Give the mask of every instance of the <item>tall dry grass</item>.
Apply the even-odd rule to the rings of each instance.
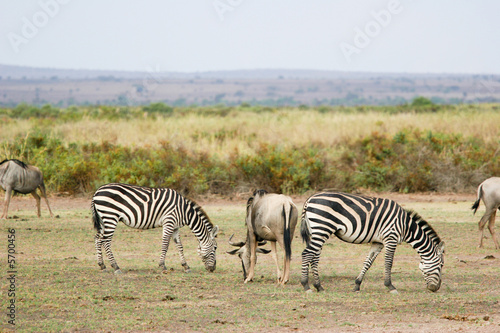
[[[273,111],[259,112],[235,109],[226,115],[203,115],[199,113],[176,113],[169,117],[104,120],[86,118],[76,122],[43,122],[31,120],[9,120],[9,124],[3,124],[0,133],[0,143],[16,136],[25,136],[36,127],[48,127],[54,135],[66,143],[108,142],[119,145],[140,147],[157,146],[163,141],[167,141],[176,146],[183,146],[191,150],[215,153],[222,157],[232,153],[236,150],[241,153],[252,153],[261,143],[278,144],[289,146],[300,146],[307,143],[330,146],[335,146],[367,136],[373,132],[377,132],[391,135],[408,128],[445,133],[459,133],[466,137],[471,136],[483,139],[488,143],[497,141],[500,136],[500,113],[495,105],[484,104],[457,106],[447,111],[415,113],[390,113],[373,109],[359,113],[353,108],[348,108],[343,112],[320,112],[316,110],[281,109]]]

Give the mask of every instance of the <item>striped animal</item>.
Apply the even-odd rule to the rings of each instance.
[[[301,235],[307,245],[302,254],[302,272],[301,283],[306,291],[310,291],[308,279],[310,265],[314,278],[313,285],[319,291],[323,290],[319,280],[318,267],[319,258],[323,244],[332,234],[345,242],[357,244],[371,243],[372,245],[363,267],[355,282],[354,291],[359,291],[364,276],[379,253],[385,246],[385,285],[393,294],[397,292],[391,281],[391,272],[396,245],[404,241],[411,245],[419,254],[421,258],[420,269],[424,276],[428,289],[434,292],[440,288],[441,282],[441,272],[444,261],[444,244],[430,225],[414,212],[406,210],[392,200],[334,192],[322,192],[312,196],[305,202],[301,219]]]
[[[98,264],[102,270],[106,268],[103,261],[102,252],[103,246],[116,274],[121,272],[115,260],[111,250],[111,241],[116,227],[119,221],[130,227],[138,229],[149,229],[159,227],[163,227],[162,245],[159,265],[162,270],[166,272],[165,258],[172,235],[179,251],[182,265],[187,273],[190,269],[185,260],[179,234],[179,229],[187,224],[199,241],[198,251],[208,271],[213,272],[216,268],[216,252],[217,244],[215,238],[219,229],[212,224],[204,210],[194,202],[184,197],[172,189],[164,188],[150,188],[124,184],[112,183],[101,186],[95,193],[92,200],[91,207],[94,226],[96,230],[95,243],[97,254]]]
[[[25,163],[16,159],[0,161],[0,186],[6,191],[4,209],[0,218],[6,220],[12,192],[24,194],[30,193],[35,198],[37,206],[37,216],[41,217],[40,196],[35,192],[38,188],[41,194],[44,199],[49,211],[51,218],[53,215],[48,202],[42,173],[37,167],[25,164]]]
[[[500,208],[500,177],[492,177],[487,179],[479,185],[477,192],[477,199],[471,208],[475,214],[479,206],[481,198],[483,201],[486,209],[484,214],[481,218],[479,222],[480,238],[479,247],[483,248],[484,228],[488,222],[488,228],[491,234],[496,249],[500,249],[500,245],[496,237],[494,227],[496,214],[496,210]]]

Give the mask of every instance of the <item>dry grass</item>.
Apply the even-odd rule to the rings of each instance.
[[[50,128],[54,135],[61,138],[65,143],[76,142],[80,143],[105,141],[126,146],[155,146],[161,141],[168,141],[176,145],[182,145],[192,150],[214,152],[221,156],[225,156],[236,150],[243,152],[252,152],[260,143],[283,144],[299,146],[305,143],[316,143],[328,146],[334,146],[366,136],[375,131],[392,135],[404,129],[412,128],[447,133],[460,133],[465,136],[472,136],[481,138],[488,142],[496,142],[500,136],[500,113],[491,105],[486,104],[474,106],[456,106],[456,110],[432,113],[404,113],[390,114],[382,111],[352,112],[331,112],[323,113],[313,110],[282,109],[272,112],[232,111],[226,116],[209,115],[205,116],[192,113],[165,118],[152,119],[114,120],[116,121],[86,119],[76,123],[44,122],[40,124],[35,121],[27,120],[10,121],[9,126],[4,126],[0,134],[0,142],[9,140],[17,135],[24,137],[36,127],[45,126]]]

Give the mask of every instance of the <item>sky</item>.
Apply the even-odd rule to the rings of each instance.
[[[251,69],[306,69],[365,72],[500,74],[500,1],[494,0],[317,0],[313,1],[285,0],[36,0],[13,1],[0,0],[0,64],[71,69],[83,69],[192,72]]]

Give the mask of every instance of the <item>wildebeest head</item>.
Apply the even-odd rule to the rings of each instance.
[[[235,255],[237,254],[240,258],[242,262],[243,274],[244,281],[247,277],[247,273],[250,267],[250,249],[249,245],[245,242],[232,242],[233,235],[229,239],[229,244],[239,248],[227,252],[228,254]],[[260,253],[266,254],[270,252],[270,250],[262,249],[264,248],[257,247],[257,252]],[[266,244],[266,241],[259,241],[257,244],[258,246],[262,246]]]

